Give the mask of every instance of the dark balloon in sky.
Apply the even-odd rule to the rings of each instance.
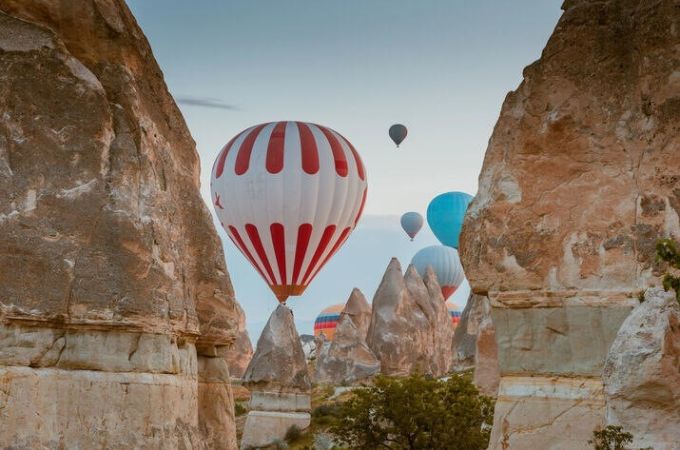
[[[403,142],[407,135],[408,131],[404,125],[400,124],[395,124],[390,127],[389,132],[389,136],[395,143],[398,148],[402,141]]]

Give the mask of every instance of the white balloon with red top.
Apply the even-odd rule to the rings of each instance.
[[[234,137],[220,152],[213,166],[211,177],[211,193],[216,214],[229,237],[265,280],[281,303],[291,296],[300,295],[327,261],[336,253],[356,226],[366,201],[367,187],[366,171],[358,153],[348,140],[329,128],[309,123],[289,121],[268,123],[248,128]]]

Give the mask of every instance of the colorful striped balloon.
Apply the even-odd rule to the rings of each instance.
[[[456,304],[451,301],[447,301],[446,304],[449,314],[451,318],[454,329],[457,328],[457,327],[460,322],[462,313],[460,309]]]
[[[326,127],[304,122],[275,122],[254,126],[238,134],[221,150],[212,169],[211,190],[215,211],[228,236],[265,280],[281,303],[290,296],[301,295],[318,272],[346,240],[360,218],[365,203],[367,191],[367,176],[361,158],[351,143],[338,133]]]
[[[317,337],[323,333],[327,340],[330,341],[333,339],[336,327],[340,317],[340,315],[346,305],[342,303],[325,308],[316,319],[314,325],[314,336]]]

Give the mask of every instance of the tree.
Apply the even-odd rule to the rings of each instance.
[[[625,445],[633,442],[633,435],[630,433],[622,431],[622,427],[610,425],[601,430],[593,431],[594,439],[588,442],[593,445],[595,450],[626,450],[627,448]]]
[[[671,269],[671,272],[665,274],[663,278],[663,286],[666,291],[673,289],[676,295],[676,299],[680,304],[680,276],[673,275],[672,270],[680,270],[680,251],[676,242],[671,239],[663,239],[658,241],[656,249],[657,251],[657,259],[667,263]]]
[[[453,375],[445,381],[415,375],[405,378],[378,376],[373,386],[353,391],[353,396],[340,407],[338,420],[330,429],[337,439],[352,449],[377,449],[402,450],[437,449],[464,450],[487,449],[493,415],[493,400],[481,395],[472,383],[470,374],[462,375]]]

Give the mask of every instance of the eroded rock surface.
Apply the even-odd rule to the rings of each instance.
[[[222,395],[206,395],[202,358],[215,358],[216,348],[231,346],[241,313],[236,304],[217,233],[199,193],[199,162],[194,143],[143,34],[122,0],[0,0],[0,273],[0,387],[5,405],[0,423],[0,443],[21,448],[64,446],[70,448],[114,447],[119,448],[234,448],[233,413],[227,381],[209,381]],[[202,414],[209,398],[215,414]]]
[[[292,310],[280,304],[272,314],[264,328],[257,343],[256,350],[247,368],[244,378],[244,383],[250,390],[280,392],[297,392],[308,393],[311,389],[311,384],[307,368],[306,360],[294,322]]]
[[[605,400],[607,424],[619,425],[635,436],[633,448],[680,448],[680,307],[672,293],[666,293],[659,289],[649,289],[646,293],[644,302],[639,305],[624,322],[611,347],[604,369]]]
[[[311,385],[304,351],[294,323],[292,311],[283,305],[279,305],[271,315],[259,338],[256,349],[244,376],[244,384],[251,391],[250,410],[247,417],[241,442],[241,449],[268,447],[277,441],[282,441],[291,425],[305,430],[310,424],[312,419],[309,413],[311,407]]]
[[[501,378],[491,448],[559,448],[587,448],[593,429],[605,423],[601,373],[607,353],[619,327],[636,304],[638,291],[657,282],[661,267],[655,261],[655,240],[665,236],[680,237],[680,158],[676,157],[680,140],[680,61],[678,55],[680,12],[673,0],[640,3],[632,0],[570,0],[563,3],[564,12],[540,58],[524,70],[524,79],[518,89],[507,96],[488,146],[476,196],[468,211],[461,238],[461,259],[474,293],[489,296],[496,335]],[[575,420],[570,429],[566,417]]]
[[[451,348],[453,333],[450,318],[434,274],[429,270],[424,280],[420,277],[414,267],[410,266],[402,276],[401,266],[395,257],[389,264],[372,302],[373,311],[367,337],[368,346],[380,360],[382,373],[389,375],[407,375],[417,371],[435,376],[441,376],[448,372],[452,363],[452,352]]]
[[[371,308],[361,291],[355,288],[352,292],[340,316],[335,332],[333,341],[328,346],[323,346],[316,360],[315,375],[315,382],[337,385],[352,383],[366,379],[374,375],[380,371],[380,362],[365,342],[371,318]]]

